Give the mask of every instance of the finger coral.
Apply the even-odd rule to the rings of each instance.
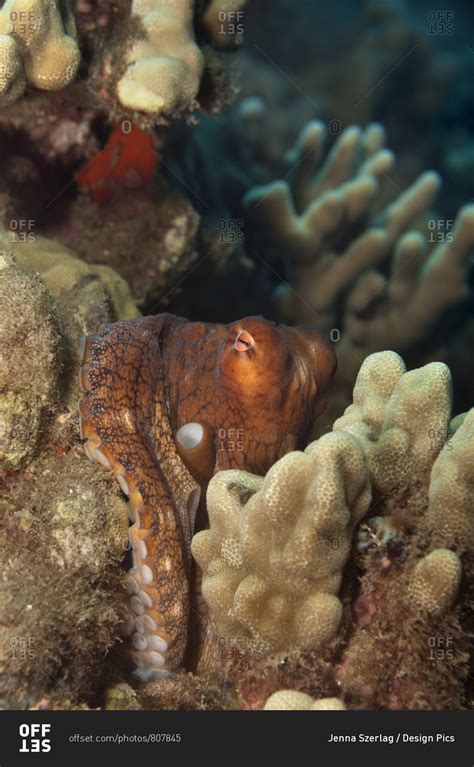
[[[71,4],[70,0],[7,0],[0,11],[0,106],[10,106],[24,95],[29,86],[46,91],[61,91],[70,113],[80,119],[84,117],[83,109],[85,104],[97,114],[107,114],[111,122],[139,117],[143,128],[168,123],[175,118],[201,108],[217,111],[229,100],[230,86],[219,49],[238,46],[242,38],[241,3],[232,3],[225,11],[224,21],[217,6],[205,8],[193,0],[137,0],[121,2],[79,3]],[[28,91],[25,96],[29,103],[30,121],[33,103],[38,114],[44,106],[50,117],[54,111],[49,109],[51,102],[41,94]],[[195,24],[203,41],[211,40],[204,51],[194,38]],[[41,121],[36,113],[29,127]],[[82,62],[78,41],[85,52]],[[76,78],[80,62],[82,66],[81,76]],[[207,77],[202,88],[204,70]]]
[[[423,346],[435,327],[451,308],[462,303],[468,296],[469,251],[474,245],[474,206],[467,206],[460,211],[452,231],[430,251],[425,236],[411,228],[430,208],[441,183],[437,173],[425,173],[382,210],[376,209],[382,183],[388,180],[396,158],[384,145],[384,131],[376,123],[363,130],[353,126],[344,130],[323,163],[325,130],[321,122],[313,121],[306,126],[288,157],[288,179],[249,190],[244,199],[248,212],[265,226],[274,252],[281,254],[286,265],[289,284],[277,290],[275,297],[280,314],[288,320],[311,322],[330,331],[338,344],[338,368],[334,395],[320,429],[328,429],[350,400],[350,393],[360,365],[369,354],[389,347],[400,353],[410,354],[415,348],[419,359]]]
[[[333,429],[354,434],[363,444],[368,461],[373,485],[381,492],[390,492],[396,486],[407,482],[414,474],[423,476],[431,470],[434,454],[438,448],[432,434],[447,436],[446,430],[451,411],[452,384],[449,369],[442,363],[431,363],[422,368],[407,372],[401,358],[395,352],[384,352],[371,355],[365,360],[358,375],[353,394],[353,404],[349,406],[343,416],[334,423]]]
[[[79,65],[80,54],[76,38],[75,22],[67,0],[7,0],[0,13],[0,105],[4,106],[16,100],[24,91],[27,85],[41,89],[54,91],[62,89],[74,79]]]
[[[448,549],[435,549],[418,562],[414,569],[411,581],[409,585],[410,593],[417,606],[431,614],[436,615],[446,613],[453,605],[458,593],[462,572],[462,565],[460,557],[454,552]]]
[[[447,429],[455,431],[449,442],[449,449],[442,450],[432,470],[429,496],[429,505],[427,519],[434,542],[452,547],[462,554],[472,549],[474,538],[474,515],[472,511],[472,500],[474,477],[472,447],[474,436],[474,411],[472,409],[460,419],[455,430],[455,418]]]
[[[203,571],[202,592],[219,635],[241,636],[247,649],[258,653],[291,648],[311,648],[321,646],[337,633],[342,614],[342,606],[337,596],[344,566],[349,555],[354,527],[367,511],[371,496],[366,463],[360,445],[348,435],[341,433],[326,436],[304,453],[294,452],[277,462],[263,480],[237,472],[218,474],[209,485],[208,494],[209,531],[203,531],[193,538],[192,552]]]
[[[423,708],[464,707],[468,662],[465,622],[472,592],[474,542],[472,509],[474,500],[473,411],[451,422],[452,393],[449,369],[440,362],[407,372],[401,359],[394,351],[370,355],[362,365],[354,390],[354,400],[329,434],[310,444],[304,453],[291,453],[276,463],[263,479],[241,472],[219,472],[208,487],[209,529],[194,536],[192,551],[202,570],[202,595],[209,609],[210,622],[202,664],[218,673],[223,657],[220,648],[237,636],[243,653],[226,663],[234,672],[242,706],[262,707],[272,690],[280,690],[268,705],[309,708],[312,698],[338,698],[347,708]]]
[[[197,105],[195,99],[199,89],[204,64],[202,54],[194,39],[193,28],[193,0],[174,0],[172,4],[166,0],[133,0],[131,13],[140,17],[144,32],[144,39],[136,41],[127,54],[128,68],[118,84],[117,89],[118,97],[122,105],[130,109],[148,113],[164,112],[169,114],[179,112],[190,111]]]

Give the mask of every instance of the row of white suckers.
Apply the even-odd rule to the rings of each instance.
[[[147,564],[137,564],[141,560],[146,559],[147,555],[146,543],[142,540],[134,541],[132,535],[133,528],[139,529],[140,525],[139,515],[128,501],[128,511],[130,520],[133,524],[129,531],[132,548],[133,566],[127,576],[127,592],[132,595],[130,604],[132,613],[127,621],[123,624],[121,632],[123,636],[133,633],[132,643],[137,652],[132,654],[132,659],[135,665],[134,675],[139,679],[144,682],[159,678],[167,673],[165,669],[165,657],[168,647],[166,640],[156,633],[158,626],[152,617],[145,614],[146,609],[152,607],[152,600],[145,590],[141,589],[136,579],[136,575],[146,585],[150,585],[153,581],[153,572]],[[99,447],[88,440],[84,445],[85,451],[88,457],[92,462],[96,461],[109,470],[113,469],[109,461]],[[129,496],[129,488],[124,476],[114,473],[122,491],[125,495]]]

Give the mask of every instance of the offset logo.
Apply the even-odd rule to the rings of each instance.
[[[21,745],[19,749],[19,753],[46,753],[51,751],[51,742],[49,737],[51,732],[51,724],[28,724],[24,723],[19,726],[19,732],[21,740]]]

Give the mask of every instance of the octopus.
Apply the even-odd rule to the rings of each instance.
[[[314,329],[279,326],[261,317],[248,317],[228,325],[194,322],[167,313],[100,326],[96,335],[84,337],[81,352],[81,386],[86,395],[80,404],[81,432],[87,456],[112,471],[128,501],[133,566],[126,577],[131,611],[124,633],[132,634],[134,675],[141,681],[155,680],[184,666],[189,638],[192,568],[190,545],[193,533],[206,526],[205,492],[208,484],[215,472],[236,467],[262,476],[285,453],[305,446],[316,418],[324,410],[327,390],[335,368],[335,355],[328,341]]]

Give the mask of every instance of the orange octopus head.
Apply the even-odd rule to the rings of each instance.
[[[227,338],[218,362],[223,386],[234,393],[239,400],[248,404],[254,402],[257,412],[263,400],[270,398],[276,409],[287,400],[299,395],[299,414],[305,414],[304,420],[311,420],[321,413],[325,404],[325,393],[334,372],[336,364],[335,354],[329,342],[318,332],[307,328],[279,326],[261,317],[247,317],[228,326]]]
[[[309,329],[279,326],[260,317],[248,317],[222,328],[214,348],[216,357],[208,369],[213,372],[205,382],[200,376],[200,384],[209,394],[207,407],[190,420],[204,422],[208,431],[207,448],[212,441],[214,448],[213,470],[228,468],[241,468],[260,474],[264,474],[276,460],[290,450],[304,447],[309,437],[312,425],[325,406],[325,393],[335,368],[335,355],[328,341],[317,332]],[[214,329],[202,344],[207,344],[210,337],[216,338]]]
[[[219,369],[224,386],[231,390],[243,401],[257,400],[268,395],[269,388],[283,392],[285,380],[292,375],[292,364],[291,351],[286,343],[282,343],[281,329],[271,322],[259,317],[247,317],[228,326],[228,332],[218,360]]]

